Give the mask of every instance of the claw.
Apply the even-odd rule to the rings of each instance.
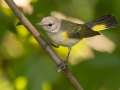
[[[68,50],[68,52],[65,62],[68,63],[70,54],[72,47],[69,47]]]
[[[64,62],[63,62],[59,64],[58,67],[57,72],[60,72],[64,70],[65,68],[66,70],[67,64]]]

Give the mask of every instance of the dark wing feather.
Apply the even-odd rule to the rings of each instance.
[[[100,33],[96,31],[93,31],[87,27],[85,26],[87,25],[82,24],[78,24],[67,21],[64,21],[63,19],[62,23],[61,30],[67,31],[69,38],[81,39],[84,38],[92,37],[93,36],[101,34]]]

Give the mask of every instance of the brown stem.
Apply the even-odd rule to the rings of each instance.
[[[83,89],[80,84],[76,78],[68,68],[63,61],[64,60],[59,59],[61,58],[59,57],[58,56],[51,47],[52,46],[49,46],[46,42],[41,36],[39,32],[37,30],[30,22],[18,8],[14,2],[12,1],[14,0],[5,0],[8,5],[13,11],[16,16],[17,16],[20,21],[27,29],[34,37],[42,48],[45,50],[52,59],[50,60],[53,60],[56,64],[58,67],[58,68],[60,68],[64,74],[68,79],[71,83],[71,84],[75,89],[76,90],[83,90]],[[58,66],[62,65],[62,67],[60,67]]]

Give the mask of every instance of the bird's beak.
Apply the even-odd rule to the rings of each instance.
[[[40,22],[35,25],[40,26],[46,26],[48,24],[43,24]]]

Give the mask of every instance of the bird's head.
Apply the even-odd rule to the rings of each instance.
[[[47,32],[51,32],[54,33],[59,31],[60,29],[61,24],[61,20],[56,18],[57,17],[49,16],[48,17],[44,17],[41,21],[41,22],[37,24],[40,25],[41,25],[45,31],[46,30]]]

